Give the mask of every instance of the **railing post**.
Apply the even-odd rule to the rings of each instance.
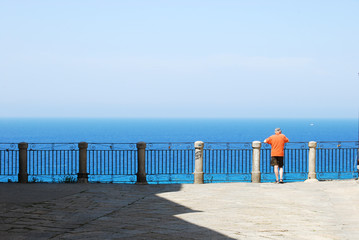
[[[24,142],[22,142],[18,144],[19,152],[19,165],[18,182],[21,183],[28,183],[28,179],[27,164],[27,153],[28,143]]]
[[[195,151],[195,165],[194,180],[194,184],[203,184],[204,182],[203,163],[203,153],[204,143],[201,141],[197,141],[194,143]]]
[[[252,166],[251,179],[253,183],[260,183],[261,181],[260,162],[260,154],[261,142],[259,141],[253,141],[252,144],[253,151],[252,158]]]
[[[88,143],[84,142],[80,142],[78,145],[79,149],[79,170],[77,183],[88,183],[87,163],[87,153]]]
[[[145,152],[146,148],[146,143],[144,142],[139,142],[135,145],[137,146],[138,156],[138,165],[137,180],[136,184],[147,184],[146,175],[146,165],[145,167],[146,160],[146,156]]]
[[[307,178],[306,182],[313,181],[315,182],[318,181],[316,177],[316,152],[317,142],[313,141],[311,141],[308,143],[309,149],[309,160],[308,158],[309,165],[308,180]]]

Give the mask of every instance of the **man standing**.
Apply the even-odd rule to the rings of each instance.
[[[271,146],[271,166],[274,166],[274,171],[276,179],[276,183],[283,183],[283,165],[284,149],[285,143],[289,142],[288,138],[283,134],[280,128],[276,128],[275,130],[275,134],[264,140],[264,143],[270,144]],[[280,180],[278,180],[278,167],[279,169]]]

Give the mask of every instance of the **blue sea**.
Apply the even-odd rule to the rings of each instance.
[[[213,142],[250,142],[258,140],[262,141],[267,137],[273,134],[276,127],[282,128],[284,134],[293,142],[324,141],[358,141],[358,119],[100,119],[85,119],[78,118],[74,119],[16,118],[4,118],[0,120],[0,143],[16,143],[20,142],[37,143],[74,143],[84,141],[91,143],[135,143],[140,141],[144,141],[149,143],[162,142],[192,142],[196,141]]]

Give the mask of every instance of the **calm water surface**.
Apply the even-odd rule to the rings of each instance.
[[[48,143],[77,142],[84,141],[96,143],[134,143],[139,141],[152,142],[192,142],[200,140],[206,142],[249,142],[257,140],[263,141],[268,136],[273,134],[274,128],[279,127],[283,129],[283,133],[293,142],[322,141],[358,141],[358,119],[0,119],[0,142],[5,143],[16,143],[24,141],[31,143]]]

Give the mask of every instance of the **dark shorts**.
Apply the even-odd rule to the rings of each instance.
[[[271,159],[271,166],[279,165],[277,166],[280,168],[282,168],[284,164],[283,163],[283,157],[277,156],[272,156]]]

